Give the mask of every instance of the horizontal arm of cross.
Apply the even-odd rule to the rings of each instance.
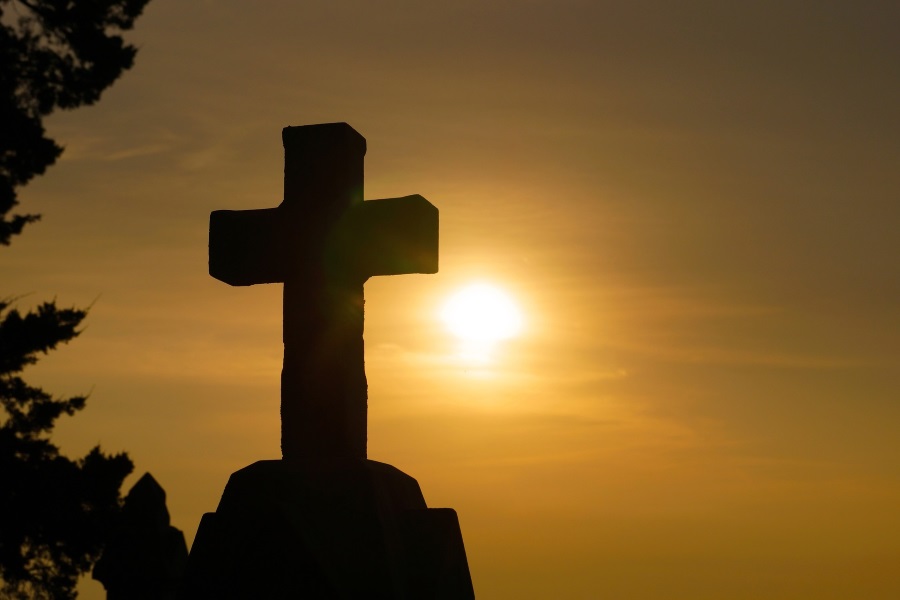
[[[210,216],[209,271],[213,277],[231,285],[239,286],[283,282],[296,264],[311,254],[321,257],[323,268],[336,277],[349,276],[366,278],[371,276],[416,273],[436,273],[438,269],[438,209],[421,196],[414,195],[405,197],[368,201],[357,204],[348,209],[330,230],[313,235],[304,229],[305,224],[295,222],[291,214],[280,208],[238,211],[214,211]]]

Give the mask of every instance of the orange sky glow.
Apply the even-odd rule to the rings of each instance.
[[[95,106],[52,116],[46,128],[66,149],[58,164],[21,191],[22,210],[44,215],[0,254],[3,289],[23,309],[54,297],[61,305],[92,306],[83,335],[27,371],[26,378],[60,395],[91,392],[86,410],[60,423],[54,436],[68,455],[81,455],[94,445],[131,454],[138,476],[149,470],[166,490],[172,521],[192,542],[202,513],[214,510],[229,474],[255,461],[279,457],[279,377],[281,361],[281,286],[227,287],[206,273],[209,211],[273,207],[282,200],[283,126],[345,121],[367,138],[366,199],[421,194],[441,210],[440,273],[374,278],[366,284],[366,369],[369,385],[369,458],[392,464],[419,480],[428,505],[458,510],[477,598],[487,600],[627,598],[637,600],[900,598],[900,282],[900,49],[897,2],[508,2],[267,2],[152,0],[130,39],[140,48],[135,65]],[[522,331],[492,344],[489,360],[473,360],[441,319],[441,308],[461,288],[478,281],[503,289],[522,313]],[[85,580],[81,598],[104,598],[100,584]]]

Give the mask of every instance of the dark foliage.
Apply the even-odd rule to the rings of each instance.
[[[10,238],[20,232],[25,225],[38,219],[34,214],[8,214],[18,204],[16,189],[53,164],[63,149],[45,135],[42,119],[58,108],[69,109],[96,102],[103,91],[133,64],[136,48],[125,43],[119,33],[130,28],[149,0],[0,0],[0,140],[0,244],[9,244]]]
[[[20,376],[23,369],[37,361],[37,357],[78,336],[77,328],[87,312],[76,309],[60,309],[51,303],[45,303],[32,312],[22,315],[5,301],[0,301],[0,412],[0,577],[0,596],[16,598],[74,598],[74,588],[79,575],[89,569],[97,558],[119,510],[121,484],[133,467],[126,454],[106,455],[97,446],[83,458],[75,461],[60,455],[59,450],[48,438],[57,418],[64,414],[71,415],[85,406],[85,397],[54,398],[41,389],[25,383]]]
[[[73,414],[85,407],[86,397],[57,398],[21,379],[22,371],[46,353],[76,337],[86,310],[60,308],[49,302],[23,315],[0,299],[0,598],[74,598],[77,578],[94,564],[120,508],[120,486],[133,467],[126,454],[106,455],[97,446],[81,459],[70,460],[48,438],[59,416]],[[103,91],[132,65],[136,51],[118,35],[131,27],[149,0],[0,0],[0,245],[6,245],[27,224],[40,218],[33,214],[10,214],[18,204],[16,190],[55,162],[63,149],[45,135],[42,120],[56,109],[70,109],[96,102]]]

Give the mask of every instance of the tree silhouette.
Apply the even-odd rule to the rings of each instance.
[[[21,377],[22,371],[46,353],[76,337],[87,311],[75,308],[59,309],[54,302],[46,302],[34,310],[21,315],[8,300],[0,300],[0,529],[0,598],[74,598],[77,577],[92,566],[120,508],[120,486],[133,467],[126,454],[106,455],[97,447],[76,461],[63,456],[49,438],[57,417],[74,414],[85,406],[86,397],[55,398],[40,388],[28,385]],[[58,159],[63,149],[45,135],[42,120],[56,109],[70,109],[96,102],[104,90],[133,64],[136,48],[125,44],[119,33],[131,28],[149,0],[0,0],[0,244],[5,245],[27,224],[38,220],[39,214],[9,214],[18,204],[16,189],[43,172]]]
[[[64,414],[71,415],[84,407],[86,398],[82,396],[60,399],[24,382],[19,375],[25,367],[36,362],[39,354],[47,352],[77,336],[77,328],[87,311],[75,309],[59,309],[52,303],[46,303],[24,316],[4,302],[0,303],[0,404],[7,415],[0,428],[0,573],[4,582],[0,593],[15,597],[71,598],[79,575],[89,569],[97,558],[119,508],[119,490],[124,479],[133,469],[127,454],[104,455],[97,446],[83,458],[75,461],[60,455],[57,447],[47,438],[57,418]]]
[[[38,219],[35,214],[7,214],[18,204],[16,189],[53,164],[63,149],[45,135],[42,119],[58,108],[71,109],[96,102],[103,91],[133,64],[136,48],[126,44],[118,33],[131,28],[149,0],[0,0],[0,121],[3,132],[0,136],[0,244],[6,245],[25,225]]]

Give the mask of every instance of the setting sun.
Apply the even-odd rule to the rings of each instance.
[[[488,284],[472,284],[459,291],[448,300],[441,311],[441,318],[449,330],[455,335],[465,341],[485,343],[490,343],[515,336],[521,331],[522,319],[519,309],[509,296],[501,290]]]

